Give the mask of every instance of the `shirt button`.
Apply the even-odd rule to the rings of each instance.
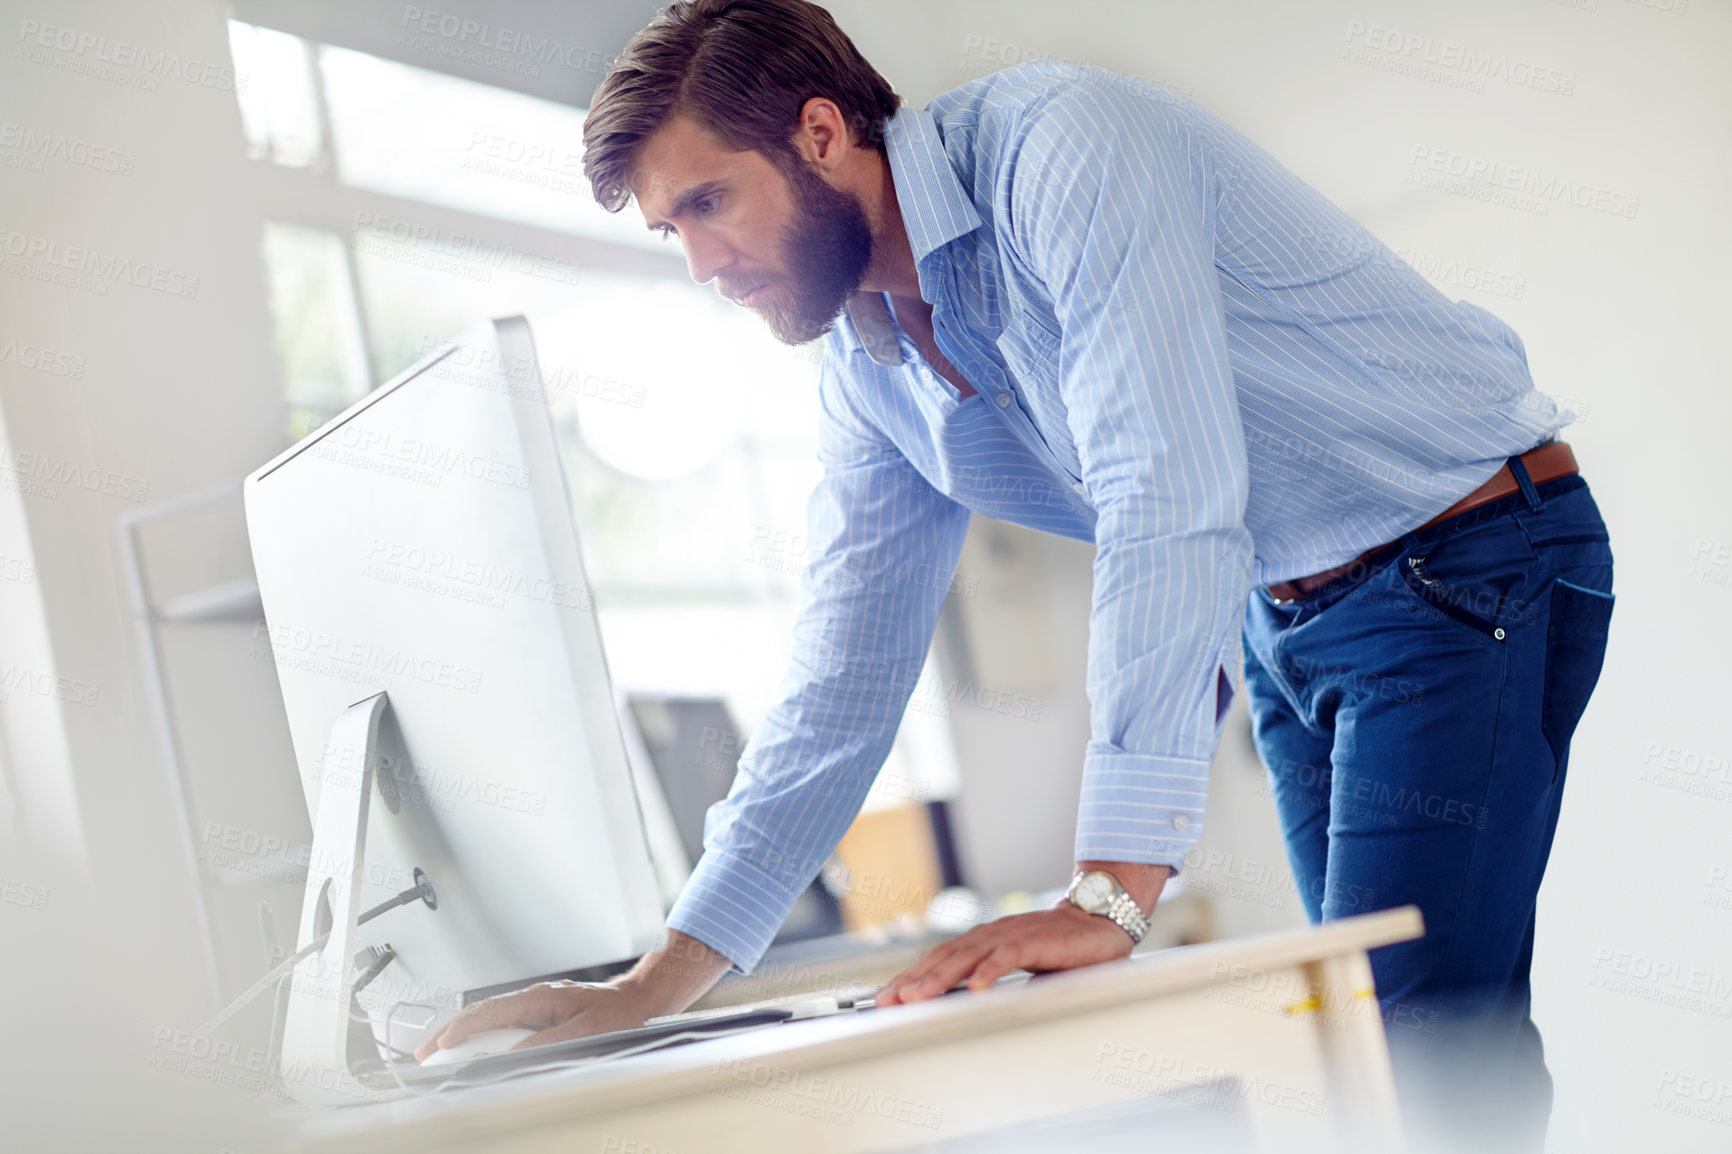
[[[996,404],[1001,408],[1007,408],[1012,404],[1012,399],[1008,393],[999,393],[996,398]]]
[[[1190,823],[1188,816],[1184,814],[1177,814],[1171,818],[1171,825],[1174,830],[1182,832],[1187,829]]]
[[[1078,494],[1086,496],[1087,494],[1087,489],[1085,484],[1079,482],[1073,486],[1074,489]]]

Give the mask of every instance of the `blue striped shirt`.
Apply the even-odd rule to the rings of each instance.
[[[1484,308],[1447,299],[1355,221],[1222,121],[1164,87],[1093,68],[1035,61],[970,82],[889,122],[886,151],[938,348],[979,392],[967,399],[926,365],[883,294],[857,294],[829,337],[820,378],[822,479],[809,504],[809,556],[792,657],[779,699],[751,738],[729,796],[708,813],[703,856],[668,920],[749,970],[856,814],[885,758],[917,678],[972,512],[1096,544],[1086,685],[1092,710],[1075,847],[1076,858],[1178,865],[1201,832],[1208,776],[1250,589],[1336,566],[1424,522],[1488,479],[1506,458],[1552,436],[1569,418],[1533,388],[1520,338]]]

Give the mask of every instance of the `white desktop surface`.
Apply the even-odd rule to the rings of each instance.
[[[308,1154],[381,1154],[388,1151],[626,1151],[634,1148],[677,1154],[716,1150],[904,1150],[1088,1109],[1193,1090],[1205,1076],[1240,1078],[1239,1104],[1256,1133],[1323,1148],[1342,1138],[1398,1142],[1398,1126],[1382,1030],[1364,951],[1419,934],[1418,912],[1404,908],[1298,931],[1179,949],[909,1006],[793,1023],[572,1070],[556,1070],[403,1100],[306,1113],[300,1137]]]

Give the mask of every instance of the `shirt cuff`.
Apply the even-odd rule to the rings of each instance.
[[[667,917],[667,928],[692,936],[728,958],[738,973],[747,974],[756,966],[798,898],[817,871],[801,875],[797,883],[789,880],[796,871],[774,873],[733,852],[708,849],[702,856]]]
[[[1092,743],[1085,757],[1074,860],[1116,861],[1170,866],[1177,876],[1188,851],[1195,845],[1202,832],[1209,768],[1207,761],[1138,754]]]

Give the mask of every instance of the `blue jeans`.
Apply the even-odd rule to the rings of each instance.
[[[1296,604],[1278,604],[1261,588],[1251,596],[1245,629],[1247,683],[1257,745],[1267,769],[1295,880],[1312,922],[1413,903],[1424,912],[1424,938],[1370,954],[1402,1106],[1411,1131],[1482,1150],[1541,1149],[1552,1096],[1539,1034],[1528,1014],[1536,900],[1557,822],[1571,735],[1599,676],[1612,608],[1612,559],[1607,531],[1585,482],[1576,475],[1535,487],[1516,464],[1523,490],[1403,539],[1397,556],[1336,579]]]

